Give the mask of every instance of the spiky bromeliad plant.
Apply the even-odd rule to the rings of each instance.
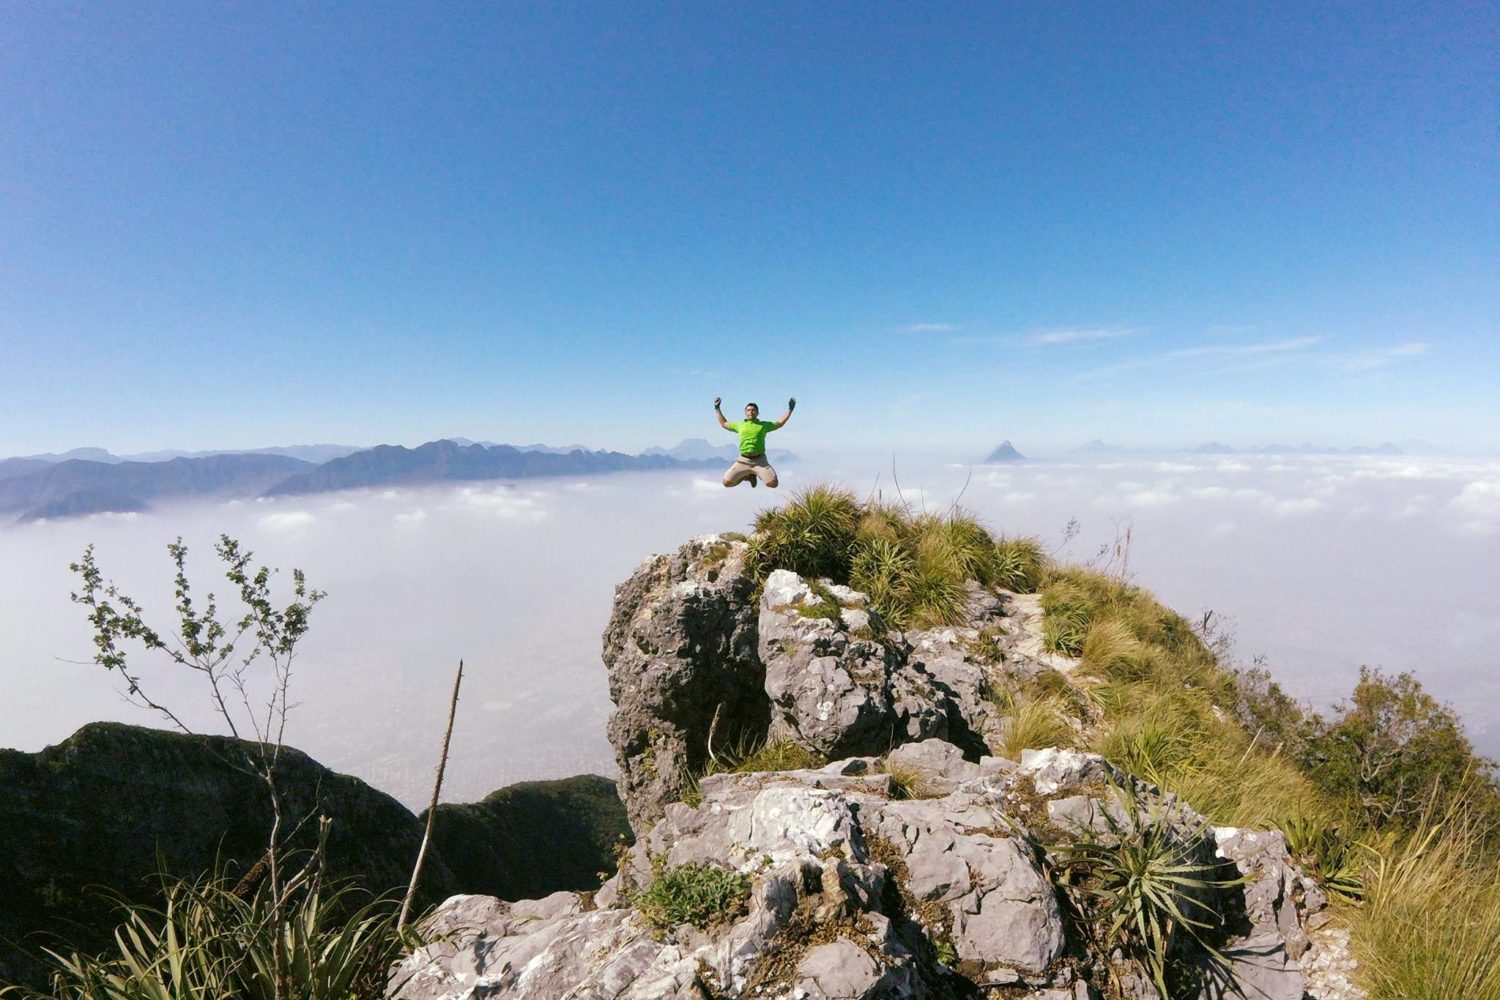
[[[1125,806],[1123,818],[1103,809],[1104,831],[1085,831],[1075,840],[1055,848],[1052,855],[1062,885],[1102,954],[1118,951],[1144,968],[1164,997],[1180,995],[1168,988],[1168,979],[1208,975],[1228,964],[1214,942],[1223,932],[1223,919],[1214,900],[1220,891],[1243,883],[1244,878],[1221,878],[1218,865],[1202,861],[1190,832],[1182,830],[1160,806],[1143,807],[1134,793],[1114,787],[1113,796]]]

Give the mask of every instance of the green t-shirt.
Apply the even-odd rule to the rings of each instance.
[[[776,429],[778,425],[773,421],[759,420],[745,420],[727,423],[727,429],[738,433],[740,454],[745,455],[763,454],[765,450],[765,438],[767,433]]]

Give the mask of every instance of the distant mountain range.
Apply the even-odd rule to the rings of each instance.
[[[685,461],[658,455],[628,455],[617,452],[577,450],[563,455],[554,452],[526,451],[507,445],[459,444],[451,440],[440,440],[411,449],[400,446],[381,446],[337,459],[291,477],[265,490],[265,496],[296,495],[382,485],[405,485],[449,481],[469,481],[695,467],[702,467],[706,462]]]
[[[46,453],[5,460],[0,466],[17,462],[53,464],[71,460],[82,460],[106,463],[139,462],[151,463],[168,461],[177,458],[200,458],[224,455],[273,455],[293,458],[312,463],[320,463],[362,450],[360,446],[333,444],[316,444],[269,447],[254,449],[223,449],[196,451],[168,450],[120,455],[115,455],[105,449],[93,447],[78,448],[62,453]]]
[[[521,447],[444,438],[413,449],[385,445],[363,450],[339,445],[294,446],[239,452],[220,452],[190,457],[169,452],[155,453],[175,456],[164,460],[124,459],[101,449],[79,449],[67,453],[19,457],[0,461],[0,513],[16,514],[20,521],[63,518],[94,513],[145,511],[157,502],[195,498],[238,498],[308,494],[363,487],[706,467],[721,463],[723,456],[691,457],[692,447],[679,456],[654,448],[641,455],[535,445]],[[317,460],[305,460],[298,455],[330,455]],[[674,452],[693,443],[684,441]]]
[[[647,456],[663,456],[686,461],[706,461],[711,460],[733,462],[738,458],[738,445],[733,441],[720,445],[715,445],[703,438],[690,438],[669,449],[654,447],[646,449],[640,454]],[[776,449],[768,449],[767,454],[770,461],[783,464],[797,460],[793,453]]]
[[[312,463],[276,455],[242,454],[192,458],[177,458],[164,462],[127,462],[109,463],[76,459],[44,464],[41,468],[0,480],[0,512],[19,512],[22,521],[100,512],[137,511],[147,509],[153,501],[190,497],[252,497],[293,475],[315,467]]]

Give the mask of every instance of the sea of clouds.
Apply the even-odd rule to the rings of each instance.
[[[329,766],[359,776],[415,807],[428,797],[455,665],[463,657],[467,670],[444,799],[470,801],[512,781],[614,771],[604,729],[610,709],[599,645],[615,589],[650,554],[670,550],[690,535],[747,528],[759,508],[810,482],[832,478],[856,491],[942,511],[957,502],[1006,534],[1033,534],[1074,561],[1108,560],[1127,535],[1130,577],[1191,618],[1209,609],[1233,622],[1239,662],[1260,656],[1289,691],[1322,707],[1346,696],[1362,664],[1416,672],[1428,689],[1457,708],[1482,752],[1500,755],[1500,682],[1495,651],[1500,648],[1500,461],[1450,458],[1234,455],[1153,457],[975,467],[873,459],[809,460],[782,468],[782,490],[722,489],[713,473],[668,472],[342,493],[306,498],[184,505],[139,515],[108,515],[0,528],[0,746],[36,751],[91,720],[156,721],[124,700],[117,680],[95,664],[84,610],[68,601],[78,582],[67,566],[93,543],[100,566],[164,628],[172,601],[166,544],[180,534],[190,547],[189,570],[200,591],[227,592],[211,550],[220,532],[238,538],[269,566],[304,569],[311,584],[327,591],[296,664],[288,740]],[[137,661],[153,698],[172,705],[194,726],[217,732],[201,679],[142,656]]]

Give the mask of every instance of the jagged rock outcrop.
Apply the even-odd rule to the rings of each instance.
[[[597,775],[579,775],[571,778],[518,783],[499,789],[475,803],[440,803],[434,823],[432,849],[451,871],[456,889],[466,893],[481,893],[514,900],[545,895],[558,890],[587,890],[599,885],[599,872],[614,869],[616,846],[632,837],[614,782]],[[417,819],[425,824],[426,810]]]
[[[1226,947],[1234,982],[1253,1000],[1301,1000],[1304,980],[1288,946],[1322,899],[1287,861],[1281,835],[1212,829],[1190,810],[1111,770],[1100,758],[1068,751],[1031,754],[1021,764],[990,757],[968,763],[956,747],[929,740],[901,756],[934,786],[952,789],[932,798],[905,799],[877,758],[853,757],[816,770],[715,775],[702,781],[698,807],[675,802],[608,883],[593,897],[565,892],[522,905],[469,896],[451,898],[429,921],[432,943],[410,955],[391,979],[395,1000],[464,1000],[472,997],[640,1000],[763,997],[825,999],[976,996],[989,987],[1006,987],[1005,997],[1052,998],[1097,997],[1112,977],[1137,984],[1133,997],[1153,995],[1144,978],[1094,953],[1063,917],[1063,903],[1048,871],[1058,802],[1084,800],[1100,815],[1116,807],[1121,788],[1166,807],[1151,814],[1210,858],[1219,850],[1253,880],[1221,891],[1218,910],[1247,916]],[[746,874],[750,882],[742,904],[714,926],[654,927],[634,904],[636,894],[669,867],[707,864]],[[1102,784],[1102,775],[1118,777],[1123,785]]]
[[[603,646],[616,712],[609,726],[636,843],[600,891],[513,904],[472,896],[451,899],[429,919],[430,944],[409,956],[390,980],[392,1000],[689,1000],[1009,997],[1036,1000],[1161,999],[1147,972],[1120,952],[1106,950],[1068,873],[1080,841],[1106,845],[1149,830],[1171,839],[1173,857],[1201,867],[1206,883],[1188,890],[1209,921],[1223,960],[1203,998],[1240,993],[1249,1000],[1303,1000],[1309,923],[1327,901],[1291,863],[1280,833],[1214,829],[1187,804],[1093,755],[1058,749],[1025,750],[1019,763],[999,756],[1008,724],[990,699],[996,689],[1075,665],[1042,649],[1038,600],[971,586],[962,625],[903,633],[887,630],[862,593],[778,569],[759,584],[745,573],[746,543],[708,535],[645,564],[619,589]],[[671,873],[716,871],[743,882],[743,896],[710,920],[664,925],[648,893]],[[712,749],[788,740],[833,763],[804,770],[706,774]]]
[[[604,635],[603,659],[608,669],[609,691],[616,708],[607,728],[620,772],[619,789],[633,829],[639,834],[660,818],[666,804],[679,798],[692,773],[702,770],[707,757],[708,735],[717,715],[727,723],[715,733],[727,745],[763,735],[769,723],[769,704],[764,691],[764,672],[756,648],[756,620],[751,608],[756,584],[744,571],[745,544],[710,536],[690,542],[673,555],[653,557],[616,589],[613,611]]]
[[[645,563],[616,591],[614,610],[604,636],[603,655],[615,708],[608,732],[621,773],[620,792],[637,835],[646,832],[706,762],[711,728],[716,749],[786,739],[827,758],[880,753],[906,742],[939,737],[960,746],[971,760],[985,755],[1001,724],[987,695],[997,673],[1030,675],[1059,663],[1034,643],[1028,649],[1021,621],[1040,616],[1032,601],[1008,601],[971,584],[962,626],[904,632],[886,632],[861,593],[827,581],[807,581],[785,569],[772,572],[762,587],[745,572],[746,542],[710,534]]]

